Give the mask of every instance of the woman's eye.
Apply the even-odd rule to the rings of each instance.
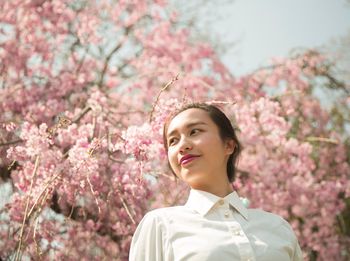
[[[198,129],[194,129],[192,130],[191,130],[190,134],[192,135],[197,133],[201,131]]]
[[[170,145],[174,145],[175,144],[177,139],[176,138],[172,138],[170,139],[169,139],[168,143],[169,147]]]

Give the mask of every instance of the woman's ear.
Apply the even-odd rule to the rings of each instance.
[[[230,139],[226,140],[226,150],[228,155],[232,154],[234,152],[236,145],[233,139]]]

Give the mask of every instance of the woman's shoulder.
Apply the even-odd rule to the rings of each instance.
[[[290,231],[293,235],[293,230],[291,226],[287,220],[286,220],[281,216],[277,214],[267,211],[260,209],[255,209],[252,208],[248,209],[249,220],[252,222],[256,223],[267,228],[280,227],[284,228],[285,231]]]
[[[254,218],[256,218],[257,217],[270,219],[282,222],[284,219],[279,215],[259,208],[248,208],[249,217]]]
[[[155,233],[163,231],[165,231],[169,224],[169,218],[177,212],[181,212],[181,206],[177,207],[169,207],[154,209],[147,212],[142,218],[138,224],[135,234],[142,233]]]
[[[172,217],[180,214],[185,210],[184,206],[170,206],[172,207],[167,207],[157,208],[149,211],[145,214],[144,219],[146,218],[149,219],[155,219],[162,220],[167,219],[170,217]]]

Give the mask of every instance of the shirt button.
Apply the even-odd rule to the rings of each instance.
[[[224,200],[222,199],[220,199],[219,202],[220,205],[223,205],[224,204]]]
[[[243,232],[239,230],[236,230],[232,233],[234,233],[234,235],[240,236],[244,236],[244,233]]]
[[[224,215],[227,219],[229,216],[229,212],[227,211],[225,211]]]

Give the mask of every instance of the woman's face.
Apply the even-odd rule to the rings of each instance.
[[[226,171],[227,161],[234,148],[233,141],[223,141],[220,136],[218,127],[211,119],[206,111],[195,108],[191,108],[180,113],[171,120],[166,133],[168,149],[168,157],[170,165],[177,176],[189,184],[192,188],[204,190],[206,187],[211,186],[217,182],[221,182],[224,180],[228,180]]]

